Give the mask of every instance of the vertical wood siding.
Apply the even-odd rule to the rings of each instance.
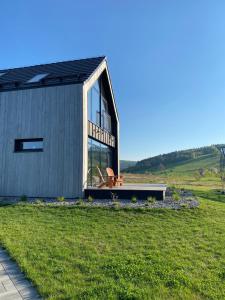
[[[5,196],[19,196],[23,194],[32,197],[51,197],[64,196],[69,198],[82,196],[83,174],[83,105],[82,84],[70,85],[5,92],[0,93],[0,195]],[[44,152],[14,153],[14,140],[22,138],[44,138]]]

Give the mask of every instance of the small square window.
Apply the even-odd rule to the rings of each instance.
[[[14,151],[17,152],[39,152],[43,151],[43,138],[39,138],[35,139],[16,139],[15,142]]]
[[[38,74],[33,77],[29,80],[28,79],[27,83],[34,83],[38,82],[48,76],[48,74],[46,73],[44,74]]]

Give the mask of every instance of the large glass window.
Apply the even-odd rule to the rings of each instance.
[[[104,178],[106,175],[106,168],[108,167],[112,167],[112,150],[110,147],[100,143],[90,138],[89,137],[88,144],[88,186],[95,186],[99,184],[101,182],[98,167]]]
[[[88,92],[88,115],[89,121],[90,121],[99,126],[105,130],[111,132],[111,118],[109,112],[108,103],[106,99],[103,95],[104,95],[103,87],[100,80],[97,80],[93,86]]]

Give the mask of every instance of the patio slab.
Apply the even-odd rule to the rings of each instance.
[[[4,249],[0,248],[0,300],[38,300],[43,299],[39,295],[34,287],[25,277],[16,263],[16,262],[12,261],[9,255]]]

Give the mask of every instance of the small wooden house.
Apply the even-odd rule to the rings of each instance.
[[[85,188],[98,184],[98,167],[104,175],[106,167],[112,167],[115,173],[119,175],[119,125],[118,116],[106,59],[105,57],[92,58],[10,69],[0,70],[0,168],[1,172],[0,181],[0,196],[20,196],[24,194],[30,197],[52,197],[63,196],[67,198],[83,197]]]

